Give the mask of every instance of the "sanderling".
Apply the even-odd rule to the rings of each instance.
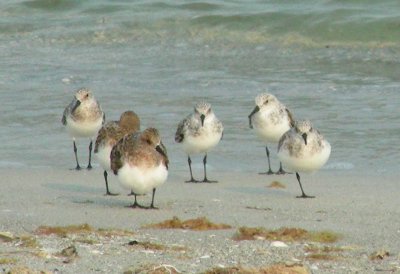
[[[134,193],[135,199],[134,203],[131,207],[144,207],[138,204],[136,198],[137,195],[145,194],[152,191],[152,200],[149,208],[154,208],[154,196],[157,187],[161,185],[166,181],[168,174],[168,164],[169,162],[166,149],[161,140],[158,130],[154,128],[148,128],[142,132],[133,133],[125,135],[113,148],[111,152],[111,168],[117,176],[122,187],[129,189]]]
[[[273,94],[263,93],[256,96],[255,101],[256,106],[249,116],[248,115],[250,128],[254,128],[258,136],[266,145],[266,151],[268,162],[268,172],[259,174],[274,174],[271,169],[270,158],[270,154],[267,143],[278,143],[281,136],[292,127],[293,127],[294,121],[292,114]],[[275,174],[286,174],[282,167],[282,163],[280,163],[280,170]]]
[[[175,141],[183,144],[183,149],[188,155],[188,161],[191,179],[185,182],[199,182],[194,180],[191,167],[191,160],[190,155],[198,153],[206,153],[203,159],[204,171],[204,178],[202,182],[217,182],[208,180],[206,173],[207,152],[212,148],[216,146],[222,138],[223,134],[223,125],[217,118],[211,108],[211,104],[204,102],[200,102],[195,105],[194,109],[194,113],[188,116],[179,123],[175,136]]]
[[[119,121],[112,121],[108,122],[99,130],[95,144],[94,152],[98,159],[100,164],[104,170],[104,176],[106,187],[106,195],[117,195],[110,192],[109,190],[107,177],[108,177],[107,171],[111,170],[110,158],[110,154],[113,147],[119,140],[127,134],[136,132],[140,130],[140,122],[139,118],[135,112],[131,111],[126,111],[121,114]]]
[[[327,161],[330,155],[331,150],[331,146],[317,130],[313,128],[310,121],[306,120],[302,120],[296,122],[294,127],[284,134],[279,141],[278,150],[278,156],[282,163],[291,170],[296,171],[296,176],[302,192],[302,196],[296,196],[299,198],[314,198],[314,196],[309,196],[304,193],[300,180],[300,176],[298,172],[312,172],[321,168]]]
[[[91,169],[91,157],[93,138],[105,122],[105,115],[100,106],[89,89],[85,88],[81,88],[76,93],[71,103],[65,108],[62,119],[62,124],[66,126],[67,130],[73,139],[73,145],[76,162],[76,170],[81,170],[78,160],[77,153],[77,149],[75,141],[77,137],[85,137],[90,138],[89,153],[89,161],[87,169]]]

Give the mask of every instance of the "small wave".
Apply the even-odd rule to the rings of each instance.
[[[24,5],[31,8],[44,10],[53,11],[62,11],[74,9],[78,6],[79,6],[82,1],[76,0],[29,0],[31,1],[26,1],[22,3]]]
[[[203,2],[197,2],[195,3],[189,3],[180,5],[180,8],[195,11],[208,11],[217,10],[220,6],[216,4],[214,4]]]
[[[354,164],[347,162],[334,162],[326,165],[323,169],[328,170],[350,170],[354,169]]]
[[[220,5],[211,3],[203,2],[186,3],[182,4],[178,4],[159,2],[154,2],[156,3],[152,3],[143,5],[145,7],[147,6],[152,8],[154,10],[163,10],[167,9],[171,10],[178,9],[193,11],[213,11],[220,8]]]
[[[114,13],[126,10],[126,7],[122,5],[114,5],[109,4],[105,5],[96,5],[95,7],[91,7],[84,10],[84,13],[91,14],[100,14],[102,15],[107,14],[108,16]]]
[[[257,5],[241,4],[233,5],[225,3],[204,1],[191,3],[182,3],[178,1],[145,3],[123,2],[118,3],[69,0],[33,0],[21,2],[26,7],[43,10],[43,14],[29,21],[13,18],[26,18],[27,9],[8,9],[8,20],[0,29],[0,33],[26,35],[26,33],[32,34],[29,40],[38,39],[45,42],[106,44],[115,43],[124,43],[132,41],[136,43],[180,43],[185,42],[197,44],[219,45],[224,44],[232,46],[248,45],[263,46],[270,44],[281,46],[302,46],[308,48],[341,47],[384,48],[398,48],[400,44],[400,12],[393,8],[383,14],[380,6],[370,2],[368,7],[353,2],[351,6],[332,3],[321,3],[312,8],[306,4],[294,6],[280,5]],[[53,17],[52,12],[72,11],[68,18],[56,18],[60,20],[47,20],[48,16]],[[394,2],[384,7],[396,6]]]

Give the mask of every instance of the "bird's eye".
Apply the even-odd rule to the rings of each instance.
[[[266,105],[268,102],[268,100],[266,100],[265,103]]]

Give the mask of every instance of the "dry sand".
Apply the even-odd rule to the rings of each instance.
[[[282,263],[288,265],[302,265],[311,273],[400,273],[400,206],[398,179],[394,176],[355,176],[350,173],[333,171],[321,171],[313,175],[302,175],[305,192],[309,195],[315,195],[316,199],[295,199],[301,193],[294,175],[274,176],[240,173],[221,174],[214,172],[209,176],[220,181],[216,184],[184,184],[187,173],[179,174],[172,171],[167,183],[157,190],[155,200],[158,210],[132,209],[127,207],[134,199],[118,186],[117,178],[110,174],[110,187],[113,192],[120,192],[119,196],[104,196],[105,191],[102,170],[96,168],[90,171],[80,171],[48,169],[1,170],[0,213],[0,232],[9,232],[10,238],[0,236],[0,273],[22,266],[51,273],[122,273],[129,269],[136,269],[149,265],[159,266],[168,265],[182,273],[200,273],[217,266],[236,266],[259,267]],[[231,239],[240,226],[268,228],[293,227],[314,231],[330,230],[343,236],[338,242],[330,244],[312,243],[308,241],[286,242],[287,247],[273,247],[269,240],[235,241]],[[229,224],[233,229],[206,231],[145,229],[141,226],[163,221],[174,216],[183,220],[205,216],[212,222]],[[60,226],[86,224],[98,229],[122,229],[132,231],[132,234],[103,237],[95,234],[58,236],[36,235],[35,230],[40,226]],[[310,258],[311,250],[325,247],[338,250],[318,253],[326,256]],[[77,256],[60,255],[60,251],[70,246],[75,246]],[[284,189],[267,188],[274,180],[286,185]],[[383,250],[383,259],[371,259],[370,254]],[[152,195],[139,197],[140,203],[148,205]],[[152,243],[162,247],[144,247],[134,243]],[[23,237],[33,239],[34,244],[24,244]]]

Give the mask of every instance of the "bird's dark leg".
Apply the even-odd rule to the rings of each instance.
[[[73,147],[76,161],[76,166],[75,170],[80,170],[81,168],[78,161],[77,150],[76,144],[74,139],[73,143]]]
[[[89,159],[87,168],[88,170],[92,169],[91,161],[92,145],[93,143],[91,139],[89,146]]]
[[[137,196],[132,190],[131,194],[132,193],[133,196],[134,194],[134,203],[130,206],[128,207],[135,208],[145,208],[145,207],[139,204],[138,204],[137,200]]]
[[[280,168],[279,169],[275,174],[279,175],[292,174],[289,172],[285,172],[287,171],[283,170],[282,166],[282,162],[280,162]]]
[[[108,184],[108,180],[107,177],[108,179],[108,174],[106,170],[104,170],[104,176],[106,187],[106,194],[104,195],[108,195],[112,196],[119,195],[117,194],[111,193],[109,190]]]
[[[217,183],[217,181],[212,181],[208,180],[206,171],[207,157],[207,153],[206,153],[203,159],[204,171],[204,178],[202,182],[211,183]]]
[[[300,186],[302,193],[302,195],[300,196],[296,196],[296,198],[315,198],[315,196],[309,196],[304,193],[300,180],[300,174],[299,176],[298,172],[296,172],[296,176]]]
[[[192,170],[191,165],[192,162],[189,155],[188,158],[188,162],[190,173],[191,179],[188,181],[184,181],[187,183],[197,183],[198,181],[193,178]]]
[[[271,168],[270,159],[270,153],[268,148],[266,145],[266,151],[268,163],[268,171],[266,172],[260,173],[258,174],[263,174],[270,175],[274,174],[274,173]]]
[[[152,199],[151,204],[149,208],[150,209],[158,209],[158,208],[154,206],[154,199],[156,190],[157,189],[153,188],[152,195]]]

